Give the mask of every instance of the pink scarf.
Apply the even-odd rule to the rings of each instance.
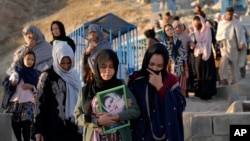
[[[202,59],[205,61],[209,59],[207,58],[209,58],[211,54],[212,40],[211,30],[210,27],[208,27],[205,23],[205,22],[204,18],[198,15],[196,15],[200,17],[201,22],[202,26],[201,30],[197,30],[197,29],[194,25],[194,23],[192,23],[194,31],[195,37],[197,44],[196,42],[196,46],[194,50],[194,56],[197,57],[200,55],[198,54],[202,54]]]

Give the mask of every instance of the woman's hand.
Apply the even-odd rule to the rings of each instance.
[[[35,141],[44,141],[43,136],[40,134],[36,134],[35,137]]]
[[[35,47],[36,43],[37,42],[33,39],[30,39],[26,44],[25,46],[29,48],[30,49],[34,47]]]
[[[151,70],[147,69],[147,70],[150,74],[149,75],[149,83],[152,85],[158,90],[163,86],[161,73],[161,71],[158,75]]]
[[[195,44],[192,42],[190,42],[190,49],[194,50],[193,49],[195,48]]]
[[[96,48],[97,44],[95,41],[90,41],[88,47],[86,49],[85,54],[87,55],[91,54],[92,51]]]

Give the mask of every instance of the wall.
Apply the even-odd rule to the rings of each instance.
[[[185,141],[229,141],[229,133],[230,125],[236,124],[241,125],[250,125],[250,113],[248,112],[228,113],[196,113],[184,112],[184,125]]]

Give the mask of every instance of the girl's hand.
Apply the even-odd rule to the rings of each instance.
[[[132,100],[131,99],[127,99],[127,103],[128,107],[132,107]]]
[[[104,113],[99,117],[98,122],[98,124],[102,126],[110,126],[115,123],[118,119],[117,120],[117,115],[112,114],[108,113]]]
[[[163,86],[161,72],[157,75],[158,74],[156,74],[151,70],[147,69],[147,70],[150,74],[149,75],[149,83],[152,85],[158,90]]]
[[[26,83],[22,85],[22,88],[25,90],[29,89],[32,90],[33,89],[33,85]]]
[[[35,141],[44,141],[43,136],[40,134],[36,134],[35,137]]]

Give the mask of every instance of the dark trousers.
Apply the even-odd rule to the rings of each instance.
[[[23,136],[23,140],[26,141],[30,141],[30,136],[31,122],[27,121],[16,122],[12,121],[12,128],[14,133],[17,140],[18,141],[22,141],[22,134]]]

